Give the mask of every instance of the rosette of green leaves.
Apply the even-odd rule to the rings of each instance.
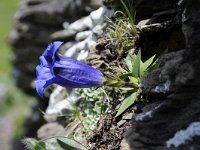
[[[128,71],[127,73],[122,75],[119,77],[121,81],[127,81],[125,82],[124,83],[125,87],[128,86],[129,88],[123,88],[124,90],[131,91],[129,95],[124,99],[115,117],[119,116],[120,115],[133,104],[137,101],[140,94],[141,94],[141,90],[139,87],[140,81],[142,77],[143,77],[155,66],[156,62],[154,59],[155,59],[155,55],[151,57],[147,60],[144,63],[141,59],[141,51],[140,51],[136,54],[138,55],[128,55],[125,60],[126,66],[127,64]],[[132,90],[131,88],[132,86],[133,88]],[[137,88],[134,88],[135,87]]]

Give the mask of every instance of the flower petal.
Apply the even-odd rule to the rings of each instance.
[[[36,68],[36,73],[37,79],[35,80],[36,88],[36,89],[38,93],[42,98],[44,90],[47,86],[48,86],[53,83],[54,76],[51,74],[50,69],[51,68],[43,67],[42,65],[38,65]]]
[[[60,79],[58,84],[65,84],[62,86],[69,87],[78,87],[76,88],[85,87],[89,87],[98,86],[102,84],[104,80],[104,78],[101,72],[98,70],[79,61],[75,59],[57,54],[58,58],[59,58],[58,60],[54,62],[54,66],[52,67],[52,71],[55,76],[58,76],[63,79],[60,83]]]
[[[64,42],[57,41],[56,42],[50,43],[47,48],[44,52],[43,55],[47,61],[48,62],[52,64],[55,60],[55,54],[56,52],[63,43]]]
[[[89,87],[98,86],[102,84],[104,80],[104,78],[101,72],[96,69],[86,65],[81,64],[81,66],[76,64],[74,65],[72,64],[71,66],[55,67],[56,65],[54,67],[54,73],[56,77],[58,76],[63,79],[62,82],[63,83],[65,87],[72,87],[71,85],[72,83],[77,86],[74,86],[78,88],[83,87]],[[70,82],[70,85],[68,85],[68,82]],[[62,83],[57,83],[60,84]]]
[[[39,96],[43,97],[44,89],[46,88],[45,83],[46,85],[46,81],[44,80],[35,80],[36,89],[38,94],[39,94]]]
[[[95,83],[93,81],[92,83],[86,82],[79,82],[76,80],[66,80],[66,79],[59,76],[57,76],[55,80],[55,83],[64,87],[71,88],[88,88],[98,86],[102,84],[98,82]]]
[[[51,65],[47,60],[46,60],[44,56],[40,56],[39,58],[40,62],[43,67],[49,67],[50,69]]]
[[[36,88],[38,94],[42,97],[43,97],[43,95],[45,88],[54,83],[55,83],[55,82],[54,78],[51,79],[47,81],[45,80],[35,80]]]
[[[39,64],[36,68],[36,72],[37,80],[48,80],[52,78],[53,78],[53,76],[50,71],[50,68],[44,67],[40,65]]]

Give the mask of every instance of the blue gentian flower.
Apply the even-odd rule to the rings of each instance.
[[[36,73],[37,77],[35,82],[36,86],[36,89],[38,93],[42,98],[44,90],[47,86],[48,86],[54,83],[65,87],[74,88],[87,88],[91,87],[100,86],[104,81],[104,77],[100,71],[81,62],[75,59],[68,57],[62,55],[56,52],[62,44],[62,42],[54,42],[50,44],[49,43],[48,48],[47,48],[39,59],[41,64],[36,67]]]

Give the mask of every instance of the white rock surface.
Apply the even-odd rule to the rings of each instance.
[[[171,81],[169,80],[167,80],[164,84],[156,86],[153,90],[157,93],[165,93],[169,92],[171,84]]]
[[[137,115],[136,114],[135,120],[138,121],[142,121],[143,119],[152,117],[153,112],[161,106],[163,104],[159,104],[161,105],[156,106],[153,110],[146,112],[141,113]]]

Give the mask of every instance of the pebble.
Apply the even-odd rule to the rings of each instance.
[[[117,124],[118,127],[122,126],[126,121],[127,120],[120,120]]]
[[[133,115],[133,113],[130,113],[125,115],[121,118],[124,120],[131,120]]]

